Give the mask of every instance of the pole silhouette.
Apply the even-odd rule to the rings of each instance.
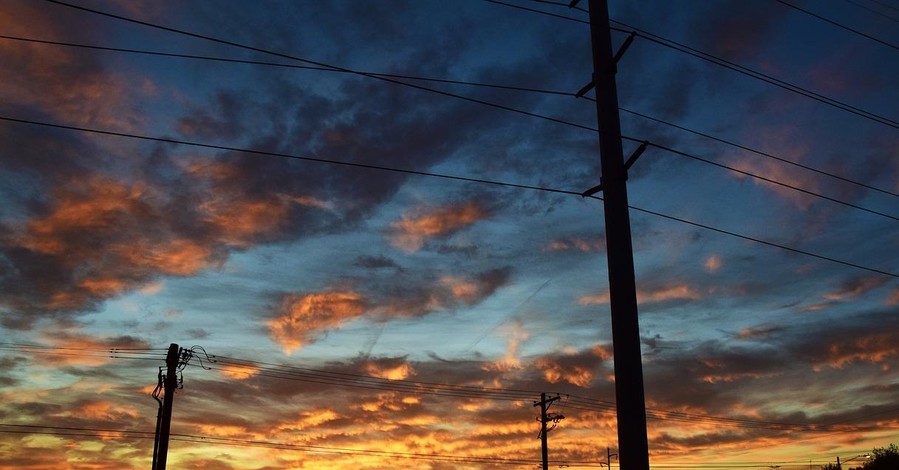
[[[622,470],[649,470],[644,393],[632,241],[631,236],[626,182],[627,178],[627,166],[624,162],[621,138],[616,79],[616,62],[612,49],[607,0],[589,0],[589,10],[594,68],[594,77],[602,175],[601,186],[603,192],[609,281],[619,446],[619,460]]]
[[[164,396],[162,410],[158,420],[156,446],[154,449],[154,460],[152,470],[166,470],[166,465],[172,412],[173,406],[174,394],[178,384],[177,374],[180,356],[180,349],[178,344],[172,343],[169,348],[166,359],[166,363],[167,371],[164,378]]]
[[[554,401],[562,399],[558,395],[547,400],[546,393],[541,393],[541,400],[533,405],[541,407],[541,415],[538,419],[541,423],[541,429],[540,433],[541,443],[542,466],[543,470],[548,470],[548,442],[547,435],[550,430],[554,429],[556,425],[564,416],[560,414],[556,415],[552,415],[548,414],[548,408]],[[551,421],[554,423],[552,427],[548,428],[547,425]]]

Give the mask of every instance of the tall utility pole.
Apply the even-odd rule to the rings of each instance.
[[[542,466],[543,470],[548,470],[548,446],[547,435],[550,430],[554,429],[556,425],[564,416],[560,414],[558,415],[552,415],[548,414],[548,407],[555,401],[560,400],[561,396],[557,396],[547,399],[546,393],[541,393],[541,400],[533,405],[541,407],[541,415],[538,419],[541,423],[541,430],[540,434],[542,449]],[[547,424],[551,421],[555,424],[550,428],[547,428]]]
[[[594,77],[602,175],[601,184],[603,192],[610,294],[620,465],[623,470],[649,470],[649,465],[643,380],[633,254],[626,183],[627,169],[624,160],[621,138],[616,80],[616,65],[613,57],[607,0],[589,0],[589,10],[594,67]]]
[[[154,460],[152,470],[165,470],[166,466],[171,420],[175,390],[177,389],[178,383],[177,375],[181,352],[178,344],[171,343],[167,353],[166,362],[167,371],[164,380],[164,398],[162,407],[162,411],[158,419],[156,446],[154,450]]]

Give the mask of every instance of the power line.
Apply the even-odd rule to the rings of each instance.
[[[430,177],[434,177],[476,183],[572,195],[582,196],[582,191],[575,191],[487,180],[381,166],[281,153],[194,142],[169,138],[155,137],[57,124],[0,116],[0,120],[67,130],[128,138],[219,150],[232,151],[264,156],[293,159],[376,170],[396,172]],[[892,277],[899,278],[899,274],[865,266],[763,240],[681,218],[634,206],[628,206],[634,210],[645,213],[754,242],[835,263]],[[601,196],[588,196],[592,199],[602,200]]]
[[[424,394],[462,398],[497,400],[502,401],[526,401],[532,399],[538,392],[530,390],[495,388],[479,386],[469,386],[441,383],[415,381],[404,379],[387,379],[369,375],[330,371],[235,358],[226,356],[210,356],[215,364],[225,366],[224,368],[211,365],[211,369],[240,372],[242,368],[246,374],[304,382],[409,393]],[[704,415],[660,409],[646,408],[648,417],[658,420],[697,423],[713,423],[744,428],[780,431],[821,431],[821,425],[788,423]],[[615,402],[595,399],[575,395],[561,394],[566,408],[588,411],[614,411],[616,407]]]
[[[650,142],[647,145],[684,157],[698,161],[740,174],[752,177],[765,182],[790,189],[808,195],[813,196],[836,203],[855,209],[897,221],[899,221],[899,217],[864,207],[838,199],[782,182],[733,167],[686,152],[675,149],[667,146]]]
[[[61,46],[127,53],[200,60],[218,61],[230,63],[237,63],[343,73],[347,72],[330,68],[314,66],[278,63],[258,61],[163,52],[69,43],[11,36],[0,35],[2,39]],[[898,197],[899,194],[809,166],[795,162],[724,139],[705,133],[697,131],[654,117],[625,108],[619,108],[619,110],[630,114],[719,142],[794,166],[878,192]],[[361,72],[369,75],[452,84],[555,95],[577,97],[576,93],[535,88],[440,78],[370,72]],[[744,172],[747,176],[758,177],[753,174]],[[792,189],[802,190],[785,184]],[[581,96],[592,101],[592,98]],[[778,181],[774,184],[783,184]]]
[[[612,20],[610,21],[625,29],[612,29],[616,31],[629,33],[657,44],[715,64],[778,87],[845,111],[860,117],[880,123],[899,130],[899,122],[848,104],[785,81],[776,78],[767,74],[749,68],[680,43],[629,25],[620,21]],[[518,8],[518,6],[500,2],[492,2],[502,5]]]
[[[437,454],[432,454],[365,449],[289,443],[261,440],[255,440],[182,433],[171,433],[171,440],[175,441],[247,447],[257,447],[331,454],[363,455],[389,457],[397,457],[420,460],[466,463],[500,464],[507,465],[527,465],[536,463],[536,460]],[[120,430],[105,428],[66,427],[54,426],[29,425],[0,423],[0,433],[13,434],[30,434],[87,437],[101,437],[105,439],[114,439],[123,434],[128,438],[143,439],[153,439],[153,433],[141,431]]]
[[[362,455],[401,458],[415,460],[479,464],[529,466],[536,465],[539,461],[532,459],[518,459],[505,457],[472,456],[418,453],[292,443],[255,439],[242,439],[238,438],[185,433],[172,433],[172,441],[246,448],[263,448],[333,455]],[[67,437],[100,437],[106,440],[139,439],[152,439],[153,433],[142,431],[106,428],[68,427],[45,425],[32,425],[5,423],[0,423],[0,434],[10,434],[45,435]],[[773,463],[782,465],[797,464],[807,464],[809,460],[775,461],[754,461],[683,463],[672,461],[651,465],[654,468],[756,468],[761,465],[766,466]],[[590,460],[554,459],[552,464],[592,468],[598,468],[607,466]],[[826,457],[810,460],[816,464],[830,461]]]
[[[499,388],[406,380],[402,379],[389,379],[368,375],[285,365],[217,355],[209,355],[210,363],[202,365],[203,370],[218,370],[224,372],[243,372],[248,375],[347,387],[473,399],[484,399],[504,401],[528,401],[538,392],[530,390]],[[705,424],[712,423],[742,428],[781,431],[827,432],[836,425],[850,420],[821,425],[789,423],[705,415],[653,408],[646,408],[649,419]],[[615,402],[574,395],[564,394],[565,408],[587,411],[611,412],[615,410]],[[91,348],[40,347],[45,353],[57,349],[63,350],[76,349],[84,351],[96,351]],[[862,416],[879,415],[896,410],[888,410]],[[16,349],[16,344],[9,344],[5,349]],[[29,348],[19,347],[22,352],[32,352]],[[160,361],[165,357],[159,356],[153,360]],[[130,359],[126,357],[113,356],[120,359]]]
[[[560,119],[474,98],[402,81],[391,77],[363,72],[291,55],[191,32],[109,13],[56,0],[45,0],[45,1],[99,15],[191,37],[252,51],[297,61],[342,72],[371,78],[462,100],[532,117],[591,131],[598,132],[595,127],[587,126]]]
[[[486,2],[521,10],[558,18],[589,25],[589,21],[579,19],[563,15],[555,14],[541,10],[496,0],[484,0]],[[544,1],[538,3],[545,3],[559,5],[554,2],[550,2]]]
[[[699,136],[771,159],[825,176],[881,193],[895,197],[899,197],[899,193],[886,190],[855,180],[800,163],[796,162],[731,141],[716,136],[691,129],[677,124],[626,108],[619,108],[620,111],[630,114],[686,132]]]
[[[349,69],[263,49],[168,27],[129,18],[66,3],[58,0],[45,0],[52,3],[74,8],[96,14],[122,20],[202,39],[286,58],[311,64],[316,66],[378,79],[401,85],[407,86],[500,109],[594,132],[599,132],[596,128],[503,105],[417,85],[386,77]],[[809,191],[800,189],[783,183],[775,183],[790,188],[812,195],[818,195]],[[626,136],[620,136],[620,138],[640,143],[642,140]],[[767,179],[748,172],[741,173],[761,179]],[[819,195],[821,198],[839,201],[834,199]],[[840,202],[849,206],[858,207],[851,204]]]
[[[283,63],[219,57],[145,50],[81,44],[5,35],[0,35],[0,39],[77,48],[153,56],[234,63],[265,66],[319,71],[348,74],[352,72],[332,68],[310,65],[287,64]],[[359,71],[368,75],[391,78],[423,81],[498,89],[574,97],[576,94],[572,92],[551,90],[537,88],[469,81],[388,73]]]
[[[775,0],[776,2],[830,24],[842,29],[853,33],[870,40],[894,49],[899,51],[899,46],[890,43],[870,35],[837,22],[790,3],[784,0]]]
[[[899,18],[892,16],[863,4],[857,2],[853,0],[843,0],[860,8],[864,9],[878,15],[891,20],[895,22],[899,22]]]
[[[885,7],[891,9],[895,11],[899,11],[899,7],[892,5],[881,0],[870,0],[871,2]]]
[[[769,75],[701,51],[669,39],[664,38],[628,25],[619,21],[611,20],[616,23],[630,29],[632,33],[649,41],[715,64],[778,87],[842,110],[863,118],[886,125],[895,129],[899,129],[899,122],[842,102],[791,83],[773,77]]]

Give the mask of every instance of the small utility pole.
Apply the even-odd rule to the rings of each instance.
[[[154,449],[154,455],[153,470],[166,470],[166,464],[173,404],[174,395],[178,385],[177,373],[181,354],[178,344],[172,343],[169,348],[166,359],[167,372],[164,378],[164,397],[162,409],[157,428],[158,434],[156,441],[158,446]]]
[[[625,470],[649,470],[649,464],[639,325],[638,321],[634,264],[626,182],[628,165],[624,161],[619,117],[616,78],[616,60],[612,52],[611,35],[607,0],[589,0],[589,11],[594,67],[594,78],[602,173],[601,186],[603,192],[610,294],[620,467]]]
[[[538,419],[541,423],[541,430],[540,434],[542,449],[542,466],[543,470],[548,470],[548,444],[547,437],[548,431],[552,430],[561,419],[565,419],[563,415],[552,415],[548,414],[548,407],[555,401],[560,400],[561,396],[557,396],[547,399],[546,393],[541,393],[541,400],[533,405],[541,407],[541,415]],[[548,422],[553,422],[553,427],[547,428]]]

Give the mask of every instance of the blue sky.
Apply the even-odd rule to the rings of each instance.
[[[171,462],[190,469],[387,468],[408,454],[539,460],[533,404],[542,391],[576,397],[552,437],[554,462],[589,468],[617,446],[614,413],[600,405],[615,401],[602,201],[576,196],[600,181],[594,102],[571,96],[590,80],[592,63],[586,12],[546,2],[274,2],[74,2],[92,12],[59,3],[9,0],[0,5],[0,64],[5,78],[0,89],[0,310],[2,317],[0,468],[137,468],[149,465],[148,441],[122,432],[154,430],[157,405],[149,396],[168,344],[201,345],[211,354],[255,362],[185,369],[172,429],[185,435],[396,452],[386,457],[173,442]],[[872,1],[764,2],[610,2],[616,48],[631,30],[640,33],[617,66],[623,135],[652,144],[630,171],[629,188],[652,465],[758,466],[806,468],[896,442],[899,275],[899,72],[898,5]],[[517,400],[448,397],[397,389],[414,382],[488,388],[500,396],[512,389],[534,394]],[[271,364],[320,370],[333,382],[344,373],[381,377],[377,389],[282,379]],[[406,459],[403,468],[495,468],[513,463]],[[103,438],[58,436],[62,427],[106,430]],[[105,357],[112,347],[139,349],[143,360]],[[19,434],[23,426],[40,426],[40,432]]]

